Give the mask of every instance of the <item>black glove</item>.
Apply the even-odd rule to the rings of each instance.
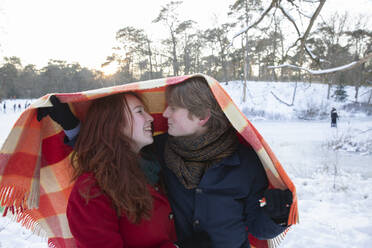
[[[200,232],[197,232],[195,233],[191,236],[187,238],[176,242],[175,244],[181,248],[212,248],[212,242],[208,233],[204,231]]]
[[[50,100],[53,105],[52,107],[48,107],[40,108],[37,109],[37,120],[39,121],[43,118],[48,115],[56,122],[65,130],[70,130],[78,126],[78,125],[80,121],[74,116],[69,107],[67,103],[61,103],[58,98],[54,95],[50,96]]]
[[[287,224],[288,217],[289,215],[290,207],[292,203],[292,195],[291,191],[287,190],[273,189],[268,189],[264,192],[264,196],[266,200],[266,204],[264,207],[265,212],[278,224]]]

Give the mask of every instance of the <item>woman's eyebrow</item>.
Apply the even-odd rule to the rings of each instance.
[[[138,105],[134,107],[133,110],[140,108],[144,108],[144,106],[142,105]]]

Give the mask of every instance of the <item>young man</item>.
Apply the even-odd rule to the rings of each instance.
[[[290,191],[272,190],[266,190],[268,186],[268,181],[262,165],[254,150],[239,143],[236,133],[215,99],[209,87],[203,78],[191,78],[180,84],[168,87],[166,91],[166,98],[168,105],[163,114],[168,121],[168,133],[154,138],[158,150],[157,154],[164,154],[160,159],[165,166],[163,172],[172,208],[175,214],[175,221],[178,237],[181,239],[199,231],[205,231],[210,235],[214,248],[227,248],[250,247],[247,232],[260,239],[270,239],[275,237],[286,229],[286,224],[292,199]],[[265,195],[270,206],[263,208],[259,207],[259,200]]]
[[[279,190],[267,190],[268,182],[264,169],[254,150],[244,145],[240,144],[236,132],[217,103],[209,87],[203,78],[195,77],[177,85],[169,86],[166,90],[166,96],[168,105],[163,114],[168,121],[168,133],[155,137],[156,151],[163,166],[163,172],[170,202],[173,209],[178,239],[182,240],[207,231],[211,239],[213,248],[249,248],[248,232],[260,239],[270,239],[275,237],[285,230],[292,198],[291,192]],[[62,108],[58,111],[61,116],[59,123],[64,122],[74,122],[69,128],[78,124],[73,120],[71,112]],[[78,128],[65,132],[70,139],[75,137],[78,132]],[[258,200],[265,196],[268,205],[261,209]]]

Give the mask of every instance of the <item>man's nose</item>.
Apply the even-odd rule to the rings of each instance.
[[[168,118],[169,116],[169,107],[166,107],[165,111],[163,113],[163,117]]]

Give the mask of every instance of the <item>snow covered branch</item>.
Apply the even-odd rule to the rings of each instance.
[[[246,32],[250,29],[254,27],[260,23],[263,19],[276,4],[277,0],[273,0],[268,8],[264,11],[262,13],[257,21],[250,25],[244,28],[234,35],[231,41],[230,46],[232,46],[232,44],[235,38]]]
[[[311,30],[313,25],[321,10],[325,3],[325,0],[320,0],[317,8],[312,16],[311,16],[309,24],[304,34],[302,35],[294,19],[287,13],[283,7],[279,5],[279,8],[283,14],[293,25],[294,26],[299,37],[293,45],[287,50],[287,54],[293,47],[295,47],[298,41],[301,41],[300,49],[302,50],[304,48],[306,52],[310,57],[313,61],[320,62],[316,60],[318,59],[317,58],[305,44],[308,36],[309,36]]]
[[[292,103],[287,103],[282,100],[271,91],[270,92],[274,97],[277,100],[281,103],[282,103],[290,107],[294,105],[295,97],[296,97],[297,87],[297,82],[296,82],[293,90],[292,99]]]
[[[284,104],[288,106],[289,107],[293,106],[293,101],[291,104],[287,103],[286,102],[282,100],[271,91],[270,92],[274,97],[275,99],[279,101],[279,102]]]
[[[308,36],[315,21],[321,10],[324,5],[326,0],[321,0],[316,10],[311,18],[310,22],[302,38],[301,46],[303,47],[305,45],[305,41],[306,41]]]
[[[349,70],[363,63],[364,63],[370,59],[372,59],[372,52],[365,57],[357,61],[352,62],[348,64],[341,66],[327,69],[321,70],[313,70],[302,67],[297,66],[289,64],[284,64],[276,66],[269,66],[266,68],[272,69],[281,68],[285,68],[285,67],[293,69],[302,70],[306,71],[311,74],[316,75],[333,73],[341,71]]]
[[[301,36],[301,34],[297,25],[293,18],[287,13],[281,5],[279,5],[279,8],[285,17],[292,23],[295,28],[297,32],[298,36]]]

